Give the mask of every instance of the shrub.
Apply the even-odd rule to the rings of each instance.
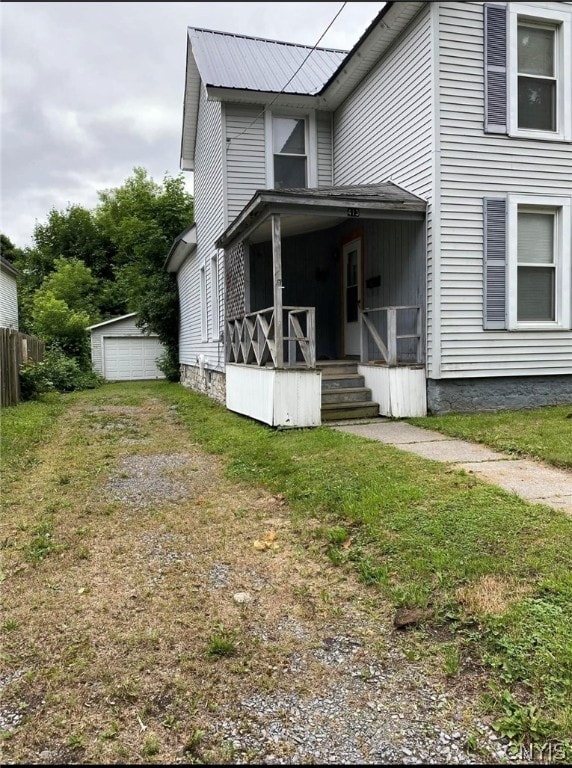
[[[177,382],[180,380],[180,375],[177,350],[171,347],[167,347],[165,351],[157,360],[157,366],[165,376],[168,381]]]
[[[93,371],[83,369],[75,358],[67,356],[60,348],[52,348],[47,351],[43,362],[31,362],[22,367],[20,374],[21,393],[23,399],[32,399],[44,393],[52,391],[65,392],[95,388],[103,384],[103,379]]]

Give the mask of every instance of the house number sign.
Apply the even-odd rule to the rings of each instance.
[[[358,208],[353,208],[349,207],[351,208],[347,208],[347,216],[350,217],[358,217],[360,216],[360,212]]]

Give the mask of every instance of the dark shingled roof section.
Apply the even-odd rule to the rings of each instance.
[[[257,194],[279,195],[285,197],[300,197],[321,199],[334,198],[350,198],[357,201],[362,200],[382,199],[386,201],[402,202],[400,201],[419,202],[421,198],[405,190],[392,182],[387,182],[382,184],[368,185],[353,185],[322,188],[291,188],[258,190]]]

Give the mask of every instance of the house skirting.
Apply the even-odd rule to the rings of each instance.
[[[359,364],[358,373],[364,377],[365,386],[372,390],[372,400],[380,404],[380,415],[394,418],[423,417],[427,415],[426,383],[424,366],[391,366],[371,364]]]
[[[250,417],[274,427],[312,427],[321,425],[321,372],[314,369],[278,369],[238,364],[226,364],[226,407],[230,410]]]
[[[220,403],[224,405],[226,401],[226,382],[224,372],[214,370],[204,367],[181,364],[180,369],[180,382],[186,387],[200,393],[205,394]]]
[[[563,404],[572,404],[572,375],[556,375],[550,376],[497,377],[443,380],[428,380],[427,385],[428,412],[435,415],[458,412],[496,411],[516,409],[521,409]]]

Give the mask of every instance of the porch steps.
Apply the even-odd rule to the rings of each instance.
[[[316,365],[322,372],[322,389],[321,416],[322,422],[355,419],[373,418],[379,416],[379,404],[372,402],[371,390],[364,386],[364,377],[357,373],[357,362],[343,360],[341,361],[319,361]]]

